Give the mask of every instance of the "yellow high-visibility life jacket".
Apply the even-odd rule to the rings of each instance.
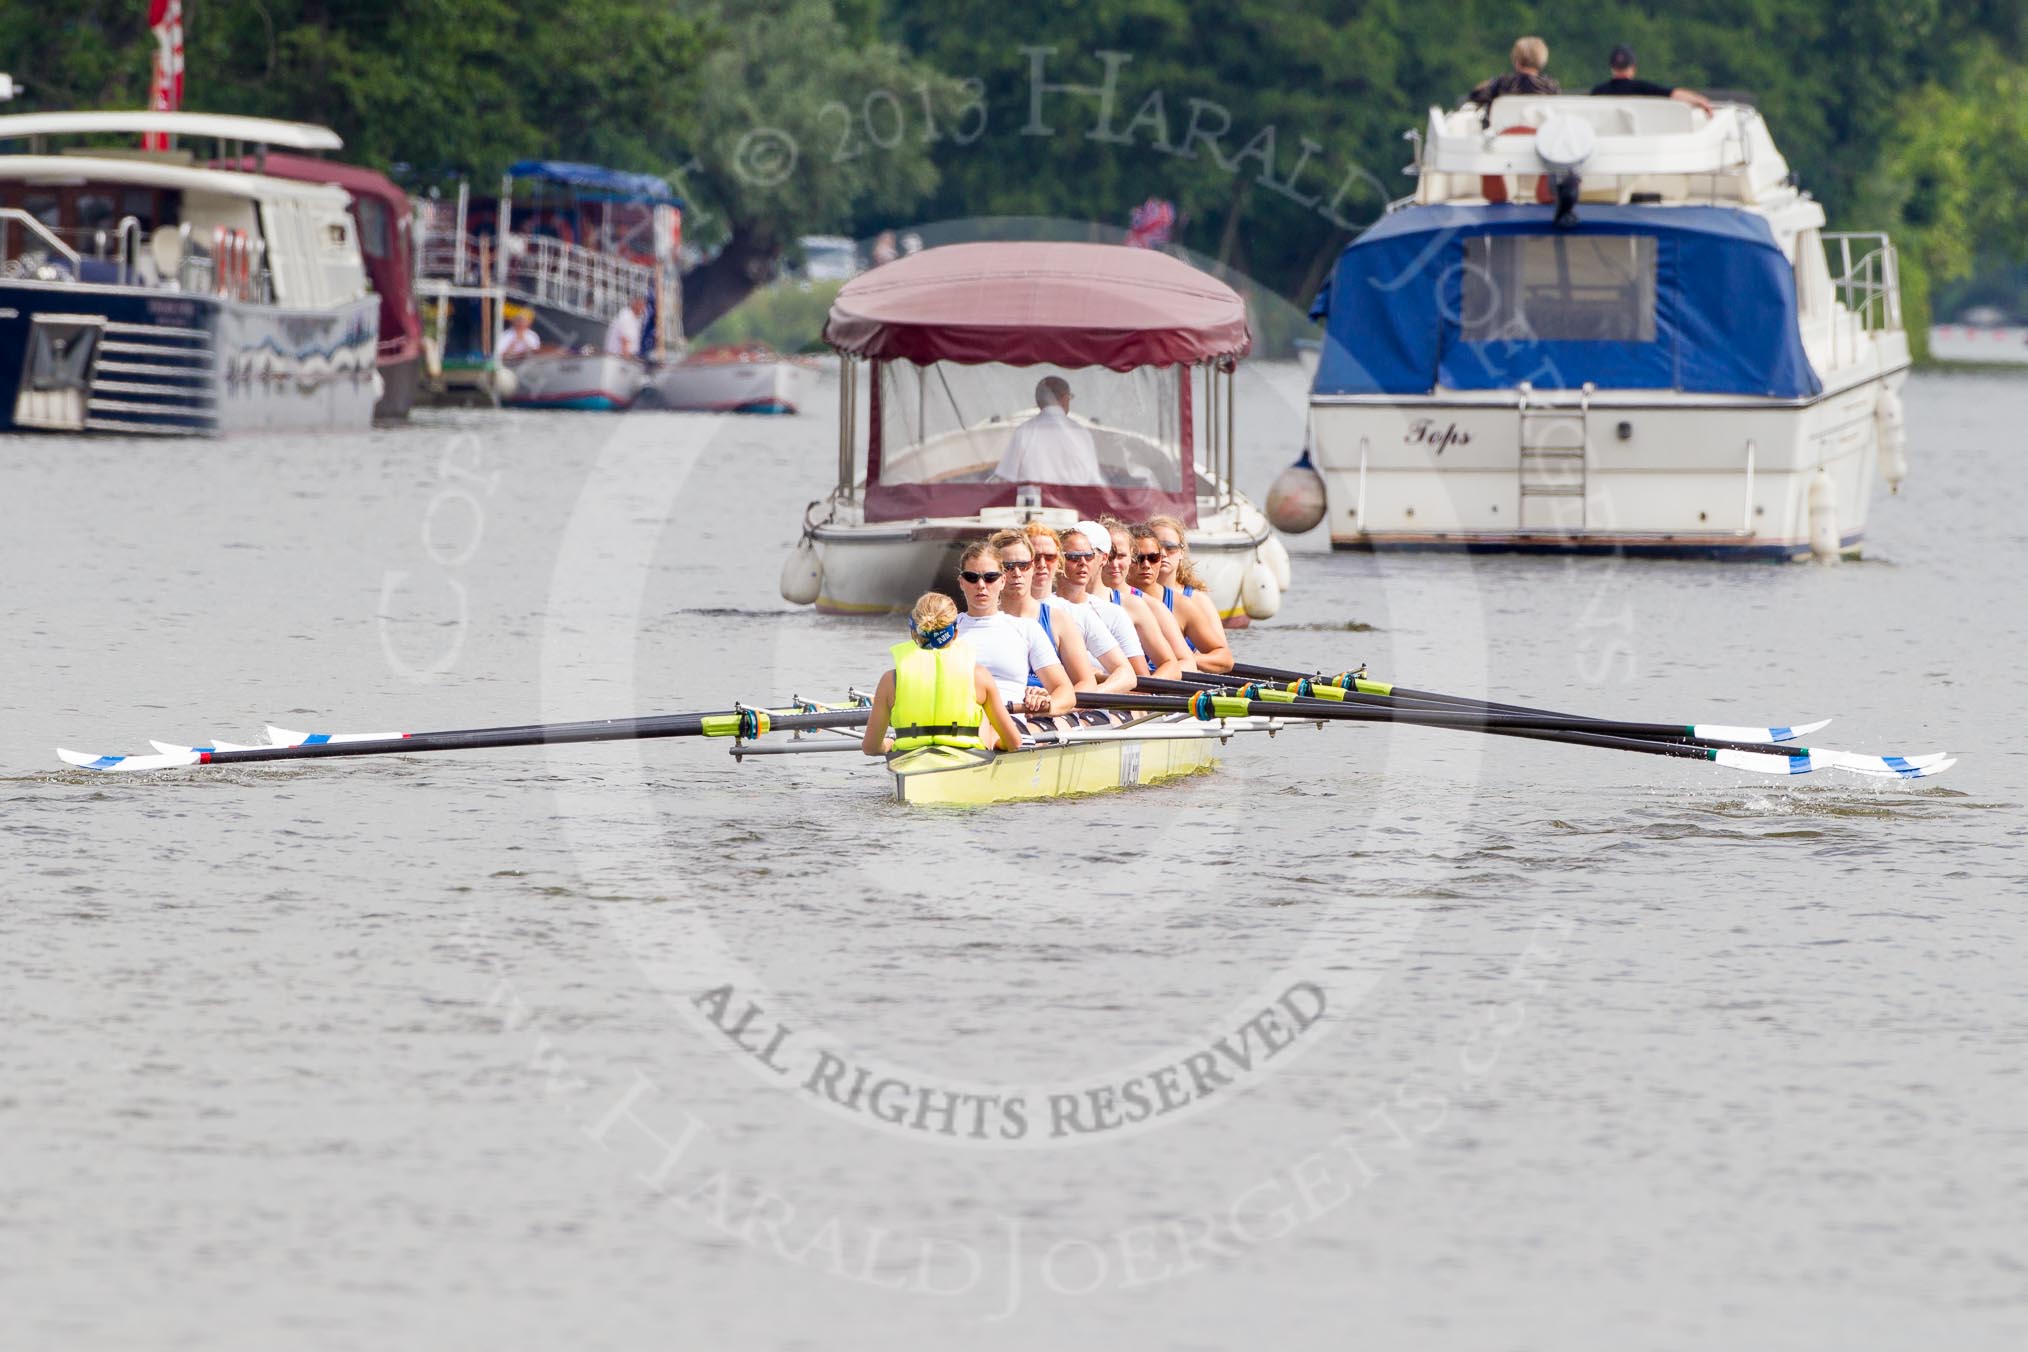
[[[929,745],[977,748],[984,746],[980,730],[986,711],[975,699],[975,658],[969,645],[958,640],[940,649],[923,649],[911,640],[892,646],[895,676],[890,724],[896,752]]]

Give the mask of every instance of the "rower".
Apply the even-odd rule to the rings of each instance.
[[[1221,616],[1188,552],[1186,531],[1179,519],[1164,515],[1149,519],[1163,554],[1159,577],[1164,604],[1175,614],[1189,644],[1199,655],[1199,670],[1215,673],[1230,671],[1233,660]]]
[[[958,634],[972,646],[978,662],[992,672],[1002,699],[1034,714],[1063,714],[1075,706],[1075,690],[1054,646],[1037,621],[1002,613],[1000,601],[1006,577],[996,549],[984,540],[969,545],[961,556],[958,579],[966,610],[958,619]]]
[[[1059,598],[1094,614],[1118,643],[1136,675],[1155,675],[1173,679],[1181,670],[1181,664],[1172,656],[1158,666],[1151,666],[1147,651],[1133,618],[1124,607],[1097,591],[1104,560],[1110,556],[1110,535],[1098,522],[1082,521],[1062,536],[1062,575],[1054,590]]]
[[[1197,669],[1196,657],[1189,645],[1174,614],[1159,604],[1159,592],[1150,595],[1132,583],[1134,564],[1133,528],[1104,518],[1113,547],[1103,572],[1109,596],[1133,615],[1151,661],[1159,668],[1167,661],[1173,661],[1178,672]],[[1167,654],[1162,663],[1156,660],[1158,651]],[[1159,545],[1152,552],[1159,558]]]
[[[1076,689],[1127,693],[1135,689],[1137,675],[1119,641],[1094,612],[1050,594],[1062,550],[1058,533],[1040,522],[1030,521],[1022,530],[997,532],[989,541],[998,549],[1003,567],[1009,571],[1000,601],[1003,612],[1034,618],[1050,636]]]
[[[958,613],[953,601],[934,591],[919,598],[910,616],[911,641],[892,646],[893,668],[882,675],[872,699],[871,714],[861,740],[866,755],[882,755],[928,746],[1010,750],[1019,747],[1022,736],[1008,713],[991,672],[977,662],[969,644],[957,640]],[[995,736],[990,746],[982,736],[982,723],[989,723]]]

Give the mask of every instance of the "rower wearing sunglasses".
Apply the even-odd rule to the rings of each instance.
[[[1024,529],[998,532],[990,539],[1007,574],[1000,600],[1002,612],[1036,620],[1049,636],[1076,690],[1097,690],[1125,693],[1134,690],[1137,676],[1119,641],[1094,613],[1050,594],[1055,568],[1062,556],[1058,535],[1048,527],[1032,520]]]
[[[985,540],[970,544],[962,554],[957,578],[966,609],[958,619],[958,635],[971,645],[978,663],[990,670],[1003,700],[1033,714],[1062,714],[1075,706],[1075,689],[1049,636],[1036,620],[1003,613],[999,604],[1008,577],[994,546]]]
[[[1104,525],[1085,519],[1062,536],[1062,574],[1054,589],[1058,598],[1091,612],[1116,639],[1134,673],[1173,679],[1181,672],[1181,662],[1172,655],[1151,662],[1148,648],[1128,608],[1110,599],[1099,590],[1105,560],[1110,556],[1110,535]],[[1132,597],[1157,631],[1153,636],[1160,644],[1159,629],[1145,603]]]
[[[957,640],[958,611],[948,596],[932,592],[920,597],[910,618],[911,640],[892,647],[894,667],[882,676],[871,701],[871,714],[862,737],[862,751],[871,756],[935,745],[977,749],[1016,749],[1022,740],[989,669],[977,663],[971,645]],[[994,736],[990,743],[982,735],[982,725],[991,725]]]
[[[1126,608],[1134,618],[1151,662],[1157,662],[1157,652],[1163,654],[1162,662],[1174,660],[1178,670],[1197,670],[1195,657],[1174,614],[1161,604],[1159,591],[1150,596],[1134,583],[1135,551],[1144,547],[1134,541],[1134,533],[1143,527],[1130,527],[1107,518],[1106,523],[1113,546],[1102,573],[1110,599]],[[1158,540],[1144,550],[1159,561],[1160,552]]]
[[[1031,521],[1019,531],[1028,538],[1028,553],[1035,563],[1028,571],[1027,600],[1040,603],[1038,610],[1022,603],[1017,614],[1032,614],[1056,644],[1074,688],[1130,693],[1137,681],[1131,654],[1095,611],[1057,593],[1057,568],[1063,564],[1063,537],[1039,521]],[[1068,650],[1072,648],[1056,638],[1060,630],[1078,630],[1089,668],[1089,679],[1083,675]],[[1001,610],[1014,610],[1014,587],[999,595]],[[1007,549],[1001,549],[999,566],[1010,568]],[[999,542],[1010,530],[993,536]]]
[[[1214,673],[1229,671],[1233,660],[1222,620],[1188,552],[1186,532],[1178,519],[1167,515],[1154,517],[1149,520],[1163,555],[1157,576],[1163,604],[1175,614],[1192,650],[1199,655],[1198,669]]]

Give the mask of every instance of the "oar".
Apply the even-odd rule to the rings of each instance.
[[[217,765],[348,756],[378,755],[695,736],[753,738],[772,731],[865,726],[871,710],[809,711],[745,709],[728,712],[686,713],[579,722],[481,728],[293,745],[221,750],[198,749],[147,756],[98,756],[59,749],[59,757],[71,765],[102,771],[140,771],[201,764]]]
[[[1333,721],[1391,723],[1444,728],[1714,762],[1728,767],[1777,774],[1803,774],[1822,766],[1900,777],[1923,777],[1950,768],[1952,760],[1921,761],[1817,752],[1807,748],[1757,744],[1728,745],[1633,737],[1572,726],[1534,726],[1547,720],[1519,715],[1501,716],[1472,711],[1447,712],[1402,708],[1380,708],[1291,697],[1253,699],[1202,692],[1190,696],[1148,695],[1078,692],[1078,707],[1189,714],[1205,720],[1259,717],[1298,721]]]
[[[1562,725],[1588,725],[1611,720],[1423,690],[1372,680],[1356,673],[1327,676],[1253,664],[1235,663],[1229,675],[1265,681],[1286,682],[1291,690],[1306,682],[1313,697],[1333,699],[1356,695],[1412,701],[1418,705],[1524,716],[1547,717],[1562,720]],[[1789,742],[1827,726],[1829,719],[1800,725],[1763,727],[1699,724],[1681,725],[1679,736],[1754,744]],[[1227,684],[1227,677],[1185,672],[1185,676],[1201,684]]]
[[[1775,740],[1773,733],[1794,731],[1785,729],[1670,724],[1559,714],[1545,711],[1505,712],[1402,697],[1358,694],[1336,686],[1314,686],[1308,681],[1269,686],[1259,682],[1234,682],[1227,677],[1187,672],[1183,681],[1148,677],[1138,679],[1136,689],[1150,693],[1191,695],[1207,689],[1275,702],[1304,703],[1325,702],[1383,710],[1432,713],[1481,720],[1485,725],[1548,730],[1571,730],[1650,739],[1685,741],[1730,748],[1807,754],[1808,749]]]

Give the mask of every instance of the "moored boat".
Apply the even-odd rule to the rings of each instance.
[[[1827,232],[1824,209],[1797,185],[1756,109],[1731,102],[1706,111],[1661,97],[1523,96],[1446,114],[1433,109],[1418,148],[1415,193],[1349,245],[1312,311],[1328,328],[1311,400],[1314,457],[1328,487],[1330,535],[1335,548],[1609,552],[1775,559],[1858,550],[1876,475],[1897,487],[1905,471],[1900,390],[1909,362],[1894,249],[1884,235]]]
[[[379,304],[379,337],[375,364],[383,385],[372,415],[377,420],[405,419],[416,400],[422,369],[422,327],[413,281],[417,269],[410,198],[385,175],[366,168],[305,156],[271,153],[258,161],[242,160],[234,167],[298,181],[330,184],[346,191],[363,261]]]
[[[648,381],[648,368],[636,358],[603,352],[576,352],[564,350],[542,352],[503,363],[513,378],[504,401],[509,407],[588,411],[624,411],[632,407]]]
[[[434,308],[442,346],[437,386],[447,394],[473,389],[515,407],[612,411],[631,407],[646,385],[652,363],[666,362],[682,352],[681,303],[676,266],[682,206],[661,178],[587,164],[523,160],[509,167],[496,202],[478,203],[462,183],[454,201],[429,204],[420,287],[426,312]],[[510,305],[529,309],[544,352],[504,361],[497,347]],[[635,301],[646,302],[647,314],[626,351],[607,352],[609,331]]]
[[[1235,426],[1232,387],[1235,365],[1252,344],[1242,300],[1225,284],[1167,254],[1097,244],[1034,242],[955,244],[900,259],[847,282],[831,308],[825,339],[842,354],[837,487],[806,513],[802,540],[784,573],[783,596],[830,613],[862,614],[904,611],[927,587],[948,586],[956,554],[968,541],[1033,519],[1063,530],[1081,518],[1174,516],[1186,525],[1189,549],[1223,615],[1267,618],[1287,583],[1287,555],[1262,514],[1232,483]],[[1077,482],[1032,481],[1017,468],[1002,476],[1038,409],[1038,376],[1062,379],[1078,410],[1061,415],[1086,440],[1097,466]],[[865,440],[859,435],[862,381],[867,410]]]
[[[816,375],[810,363],[786,357],[763,344],[739,344],[699,349],[677,363],[660,365],[652,370],[643,397],[645,404],[677,411],[795,414],[806,404]]]
[[[84,146],[48,154],[48,141],[111,135],[149,136],[232,148],[231,163],[250,145],[256,167],[269,149],[336,151],[341,139],[324,127],[226,115],[179,112],[75,112],[0,116],[0,142],[28,141],[27,152],[0,156],[0,429],[180,436],[367,427],[381,382],[376,371],[379,302],[370,290],[347,195],[341,188],[233,168],[202,167],[190,149],[100,152]]]

